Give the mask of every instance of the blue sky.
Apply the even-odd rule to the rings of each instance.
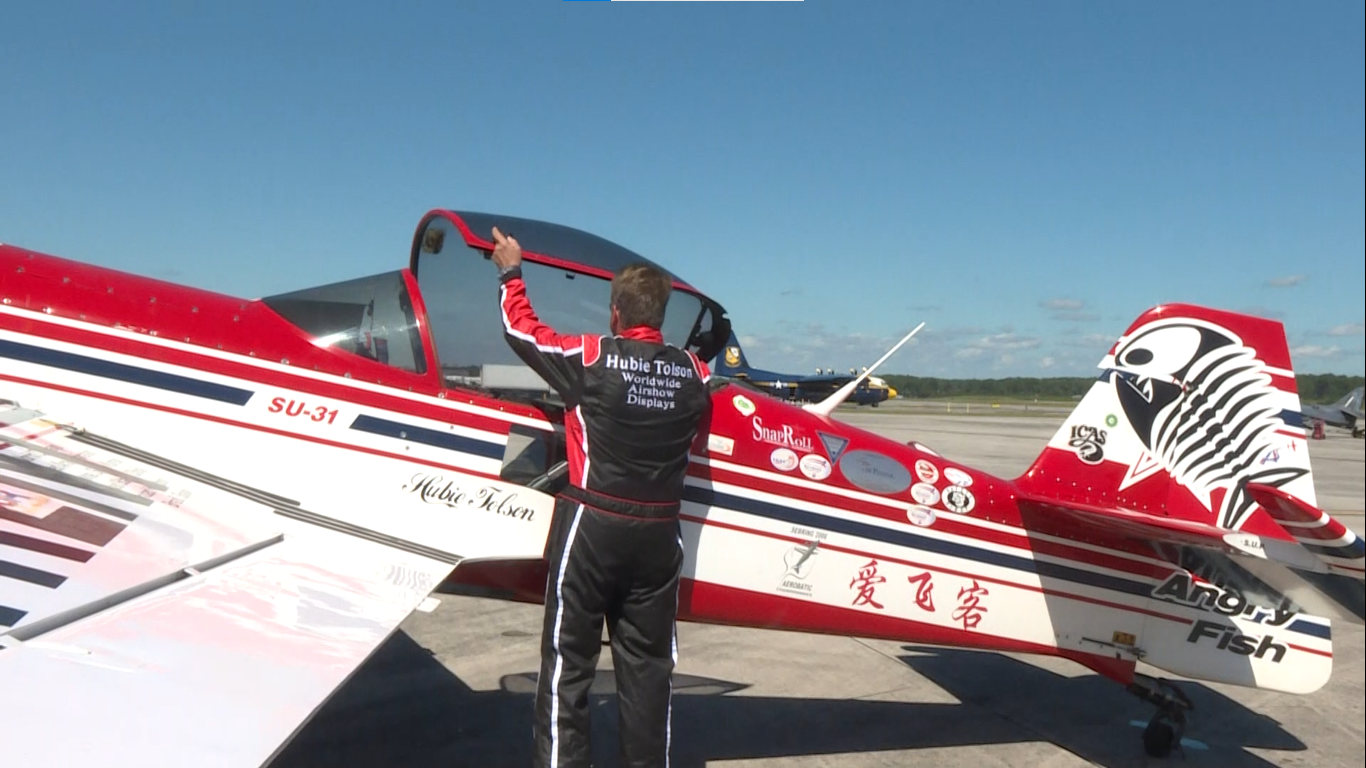
[[[589,229],[665,264],[726,305],[753,364],[783,371],[866,364],[921,319],[929,325],[883,370],[940,376],[1089,375],[1111,342],[1146,307],[1181,300],[1271,316],[1285,323],[1297,371],[1362,374],[1366,244],[1363,6],[1361,2],[1041,3],[805,0],[801,3],[568,3],[555,0],[369,3],[299,2],[7,3],[0,11],[0,241],[251,298],[403,266],[415,225],[429,208],[448,207],[513,213]]]

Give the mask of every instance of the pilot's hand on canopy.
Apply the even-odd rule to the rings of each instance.
[[[492,231],[492,235],[495,242],[495,247],[492,254],[492,261],[499,270],[521,265],[522,259],[522,250],[516,239],[509,235],[505,235],[495,226]]]

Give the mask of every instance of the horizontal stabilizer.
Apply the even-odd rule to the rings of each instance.
[[[1079,501],[1053,499],[1025,494],[1018,499],[1022,512],[1067,518],[1067,525],[1049,524],[1046,529],[1078,528],[1094,530],[1101,534],[1118,535],[1150,543],[1193,547],[1220,552],[1225,555],[1251,557],[1269,560],[1299,570],[1327,573],[1328,569],[1320,559],[1287,535],[1282,538],[1225,529],[1214,525],[1193,520],[1160,516],[1116,506],[1105,506]]]
[[[1328,514],[1275,487],[1252,483],[1248,483],[1247,493],[1300,544],[1317,557],[1334,573],[1350,576],[1358,580],[1366,580],[1366,543],[1354,532]]]

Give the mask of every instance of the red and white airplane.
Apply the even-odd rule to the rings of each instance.
[[[456,584],[540,602],[547,578],[542,557],[554,492],[565,483],[563,405],[504,343],[487,237],[494,225],[515,233],[526,249],[524,272],[537,313],[561,332],[606,332],[609,274],[640,256],[583,231],[513,217],[435,210],[420,221],[406,269],[248,301],[0,245],[0,602],[0,689],[25,692],[0,722],[6,765],[138,765],[257,766],[268,762],[320,705],[433,592]],[[1363,622],[1363,541],[1317,506],[1304,432],[1286,420],[1300,409],[1283,328],[1276,322],[1191,306],[1167,305],[1143,313],[1104,356],[1099,379],[1029,470],[1017,479],[994,478],[916,443],[902,444],[840,422],[831,402],[799,408],[718,376],[711,429],[696,442],[682,517],[686,551],[680,619],[1063,656],[1114,680],[1158,707],[1143,740],[1150,753],[1165,754],[1180,738],[1187,702],[1170,683],[1136,672],[1138,661],[1184,677],[1304,694],[1324,686],[1332,667],[1331,620]],[[677,279],[663,330],[666,340],[713,360],[731,331],[721,305]]]

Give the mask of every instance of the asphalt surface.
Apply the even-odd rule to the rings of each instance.
[[[1361,766],[1366,763],[1363,627],[1341,624],[1334,626],[1335,666],[1330,684],[1308,697],[1188,681],[1182,688],[1195,704],[1184,753],[1159,761],[1145,756],[1139,739],[1152,708],[1075,663],[1054,659],[855,639],[680,623],[673,734],[675,768],[982,766],[1061,768],[1065,766]],[[352,766],[407,768],[525,766],[530,758],[533,691],[538,660],[540,607],[474,597],[446,596],[432,613],[416,613],[307,725],[273,765],[277,768]],[[989,415],[893,406],[842,413],[841,419],[903,441],[914,438],[946,456],[1012,478],[1025,470],[1066,414],[1059,410]],[[1332,429],[1327,440],[1309,442],[1320,505],[1362,533],[1364,443]],[[595,766],[616,766],[617,735],[609,650],[604,648],[593,700]]]

